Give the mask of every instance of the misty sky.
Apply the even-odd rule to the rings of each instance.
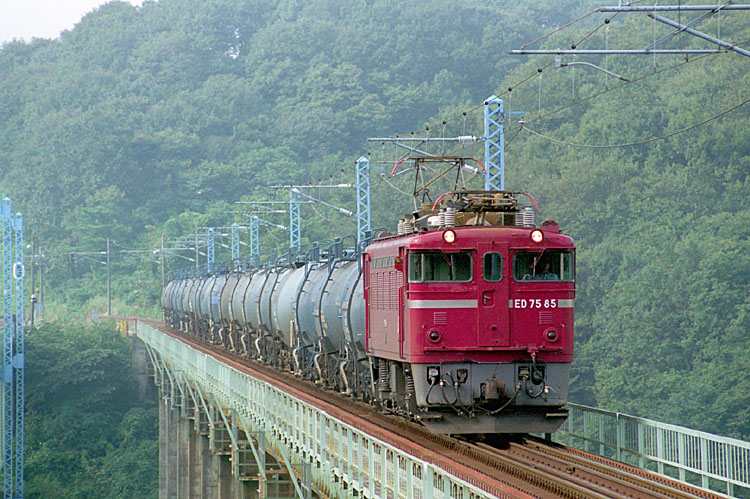
[[[108,1],[106,0],[0,0],[0,44],[15,38],[30,41],[33,37],[50,38],[57,38],[61,31],[72,28],[87,13]],[[140,5],[144,0],[124,0],[135,5]]]

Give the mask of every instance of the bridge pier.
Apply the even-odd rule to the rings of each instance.
[[[191,423],[184,413],[184,407],[180,412],[180,416],[177,424],[178,428],[177,432],[178,436],[177,442],[178,446],[178,469],[177,473],[178,485],[178,497],[195,497],[191,492],[190,475],[191,463],[192,431]]]
[[[250,499],[295,497],[293,484],[285,471],[273,456],[264,451],[264,445],[256,445],[256,452],[260,452],[261,463],[256,463],[249,440],[238,440],[239,434],[235,425],[228,429],[226,423],[227,415],[221,416],[220,411],[215,405],[206,404],[202,399],[196,406],[191,394],[182,395],[185,388],[175,380],[164,371],[153,374],[159,391],[159,499],[192,499],[216,497],[222,499]],[[265,471],[266,463],[271,463],[267,468],[272,474],[261,473],[261,467]],[[212,398],[209,393],[206,402],[211,402]],[[236,450],[231,442],[237,441]],[[263,442],[264,437],[260,436],[259,444]]]
[[[188,472],[187,480],[188,484],[188,497],[197,499],[201,497],[201,490],[202,476],[201,472],[202,468],[202,463],[200,458],[201,454],[201,445],[200,438],[190,420],[186,419],[185,421],[188,427],[188,437],[189,441]]]

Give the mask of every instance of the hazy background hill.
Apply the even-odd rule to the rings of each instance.
[[[49,249],[51,292],[58,314],[102,304],[104,266],[67,257],[70,250],[101,251],[108,236],[121,248],[156,248],[162,231],[173,238],[203,225],[225,225],[237,220],[235,200],[278,197],[266,186],[284,182],[353,181],[353,161],[367,152],[373,165],[396,158],[397,151],[364,141],[368,137],[415,133],[435,136],[482,135],[481,101],[493,93],[503,96],[506,109],[525,111],[526,130],[513,114],[507,126],[507,188],[528,191],[541,203],[544,217],[555,219],[578,243],[577,356],[572,400],[746,439],[750,437],[750,337],[750,199],[747,172],[750,167],[750,104],[674,137],[623,147],[591,147],[645,142],[700,123],[750,98],[750,60],[732,52],[707,56],[576,57],[607,68],[633,81],[628,84],[586,68],[555,68],[552,57],[521,58],[506,53],[593,8],[591,1],[443,1],[211,1],[161,0],[136,8],[118,1],[98,9],[59,39],[7,44],[0,49],[0,188],[26,216],[27,228]],[[157,264],[116,259],[115,310],[155,313],[160,282]],[[621,16],[589,36],[580,47],[642,47],[668,31],[644,16]],[[409,207],[408,181],[387,179],[373,172],[375,225],[394,227],[397,215]],[[310,210],[303,213],[305,241],[354,232],[353,220]],[[746,46],[750,38],[750,15],[741,12],[721,17],[721,37]],[[605,18],[593,16],[543,42],[548,47],[566,47],[590,34]],[[264,250],[285,246],[288,235],[273,230],[264,237]],[[484,157],[481,144],[445,148],[445,153]],[[324,194],[329,201],[353,207],[353,192]],[[707,46],[685,35],[665,46]],[[701,30],[717,34],[716,19],[699,24]]]

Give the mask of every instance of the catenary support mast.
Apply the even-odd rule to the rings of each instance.
[[[484,102],[484,118],[485,160],[487,173],[485,179],[485,190],[491,191],[498,190],[504,190],[504,124],[503,101],[494,95],[493,95]]]
[[[357,183],[356,181],[357,199],[357,243],[359,247],[366,238],[366,233],[371,230],[370,213],[370,190],[369,167],[369,160],[363,156],[358,159],[356,163]]]
[[[296,251],[298,255],[301,250],[300,229],[300,212],[299,199],[295,188],[290,190],[289,207],[289,219],[290,241],[290,247],[292,251]]]
[[[12,215],[11,202],[10,198],[3,198],[0,210],[0,222],[2,226],[2,250],[3,306],[2,324],[3,338],[2,402],[3,476],[3,497],[15,499],[23,497],[23,477],[24,387],[24,268],[23,227],[21,214]]]

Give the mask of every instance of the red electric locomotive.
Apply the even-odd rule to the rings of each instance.
[[[516,192],[456,191],[400,220],[398,236],[385,235],[370,244],[363,255],[364,294],[366,299],[366,351],[372,362],[373,381],[380,403],[387,409],[414,417],[435,433],[479,433],[552,432],[566,419],[565,406],[574,345],[575,247],[571,238],[561,233],[557,224],[547,220],[537,229],[531,207],[520,208]]]

